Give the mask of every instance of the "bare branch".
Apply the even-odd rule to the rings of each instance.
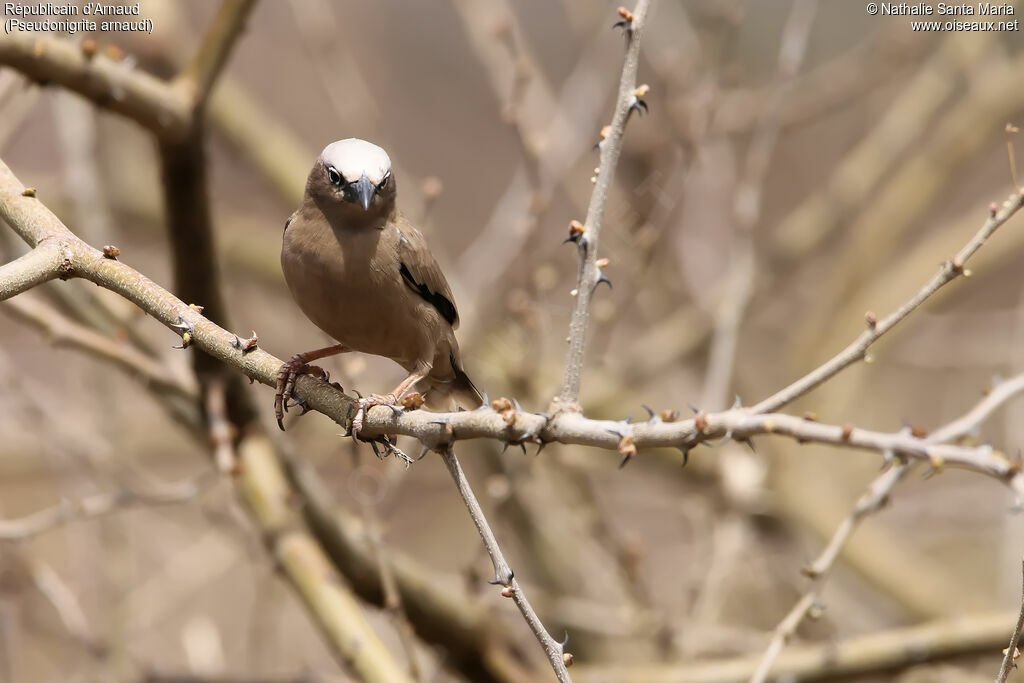
[[[841,640],[791,648],[780,657],[776,669],[777,680],[837,680],[852,676],[887,673],[893,670],[960,655],[988,652],[1006,642],[1006,625],[1016,617],[1015,612],[1001,612],[960,615],[908,627],[878,631]],[[670,664],[628,665],[580,665],[576,675],[579,681],[642,681],[646,683],[732,683],[747,680],[756,667],[758,656]]]
[[[558,399],[560,409],[578,409],[578,405],[586,332],[589,322],[591,297],[602,276],[597,263],[597,255],[604,211],[621,150],[625,127],[632,112],[640,103],[636,80],[639,64],[640,46],[644,25],[651,0],[639,0],[635,9],[625,23],[627,46],[614,115],[606,136],[600,144],[600,164],[582,233],[578,238],[581,260],[574,308],[570,325],[569,344],[562,387]]]
[[[503,586],[502,595],[512,598],[522,613],[524,618],[542,646],[559,681],[565,683],[571,681],[566,666],[567,662],[571,662],[571,656],[564,651],[563,645],[554,640],[543,625],[516,579],[513,572],[506,561],[471,487],[452,448],[449,447],[442,451],[441,455],[478,530],[494,566],[495,578],[492,583]]]
[[[30,289],[38,285],[58,277],[58,268],[61,258],[58,245],[53,244],[39,246],[31,251],[8,263],[0,266],[0,302]]]
[[[362,608],[345,579],[336,572],[320,546],[296,521],[287,480],[278,463],[269,440],[262,435],[243,438],[238,448],[241,465],[239,489],[259,526],[268,549],[307,607],[332,648],[359,680],[378,683],[411,682],[404,668],[392,656],[368,622]]]
[[[853,510],[842,522],[821,554],[803,570],[813,581],[812,586],[776,627],[769,645],[749,683],[762,683],[766,680],[772,665],[805,617],[817,610],[823,588],[843,547],[864,518],[882,509],[888,501],[892,492],[914,465],[912,461],[901,460],[875,479],[856,503]],[[1013,378],[1000,383],[968,412],[932,433],[926,440],[931,443],[940,443],[960,438],[974,431],[998,408],[1024,391],[1024,372]]]
[[[974,237],[951,259],[944,263],[937,274],[908,301],[887,317],[877,321],[868,319],[868,329],[836,356],[798,380],[754,406],[752,411],[760,413],[775,411],[807,393],[855,362],[864,358],[869,347],[889,330],[903,320],[942,287],[960,276],[970,274],[965,266],[969,259],[988,239],[1001,226],[1024,205],[1024,193],[1018,191],[1009,197],[997,210],[993,209],[991,215]]]
[[[995,680],[996,683],[1004,683],[1007,679],[1011,671],[1016,668],[1016,661],[1020,654],[1018,647],[1021,638],[1024,631],[1024,595],[1022,595],[1022,604],[1020,613],[1014,630],[1011,636],[1010,642],[1006,651],[998,674]]]
[[[205,105],[211,90],[237,40],[244,29],[245,23],[253,8],[256,0],[224,0],[208,29],[195,56],[176,79],[175,84],[186,87],[190,92],[194,109],[200,109]]]
[[[172,87],[161,80],[143,72],[135,71],[128,63],[111,58],[101,53],[88,55],[77,45],[67,40],[40,36],[29,33],[11,32],[0,37],[0,64],[11,66],[37,82],[58,84],[89,99],[98,105],[132,119],[162,139],[169,140],[180,139],[187,135],[192,125],[192,102],[183,90]]]
[[[774,663],[805,617],[819,609],[821,593],[842,547],[864,517],[880,509],[887,501],[892,490],[909,470],[909,465],[902,463],[889,469],[876,479],[858,501],[852,513],[842,523],[820,556],[805,569],[805,573],[813,578],[812,586],[776,627],[769,645],[750,679],[750,683],[764,683]]]

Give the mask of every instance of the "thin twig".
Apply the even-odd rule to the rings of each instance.
[[[819,609],[820,597],[840,550],[863,518],[881,508],[888,499],[890,492],[909,470],[909,465],[902,463],[888,469],[884,474],[876,479],[858,501],[853,511],[842,523],[820,556],[805,569],[805,573],[813,578],[812,586],[792,608],[774,630],[771,640],[756,669],[750,678],[750,683],[762,683],[766,680],[771,668],[789,640],[794,636],[799,625],[812,612]]]
[[[513,599],[530,628],[543,648],[559,681],[565,683],[571,681],[566,666],[567,660],[571,662],[571,655],[565,652],[563,645],[554,640],[543,625],[516,579],[503,554],[452,448],[449,447],[440,452],[445,464],[457,487],[493,563],[495,578],[492,583],[503,586],[502,594]]]
[[[836,356],[790,385],[763,400],[752,408],[754,412],[765,413],[777,410],[807,393],[855,362],[864,358],[867,350],[879,338],[909,315],[942,287],[960,276],[970,274],[965,266],[968,261],[996,230],[1024,205],[1024,193],[1018,190],[999,207],[995,207],[979,231],[953,258],[943,263],[938,273],[910,299],[887,317],[879,321],[868,320],[868,329]]]
[[[1018,645],[1024,631],[1024,588],[1022,588],[1022,601],[1021,610],[1014,630],[1011,636],[1010,642],[1004,656],[1000,670],[995,680],[995,683],[1004,683],[1007,679],[1012,669],[1016,668],[1015,660],[1020,656]],[[1022,566],[1022,573],[1024,573],[1024,566]]]
[[[620,154],[626,124],[635,107],[639,106],[636,78],[639,65],[640,45],[645,21],[651,0],[639,0],[625,27],[627,46],[614,115],[606,137],[600,144],[600,163],[582,234],[578,238],[581,260],[569,335],[569,346],[562,385],[558,399],[560,409],[578,409],[586,333],[590,317],[590,304],[593,293],[602,276],[597,263],[597,255],[604,211]]]
[[[749,683],[761,683],[766,680],[774,662],[803,620],[819,607],[821,594],[842,549],[864,518],[882,509],[890,498],[892,492],[914,465],[912,461],[900,460],[876,478],[858,500],[850,514],[844,519],[821,554],[805,568],[804,573],[814,581],[809,589],[776,627],[769,645]],[[926,440],[931,443],[941,443],[960,438],[974,431],[997,409],[1024,391],[1024,372],[997,385],[968,412],[933,432]]]

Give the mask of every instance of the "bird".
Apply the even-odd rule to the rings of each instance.
[[[454,330],[459,326],[459,316],[449,284],[421,232],[396,208],[397,183],[389,155],[380,147],[363,139],[349,138],[330,143],[321,151],[308,176],[301,206],[285,221],[280,262],[289,291],[304,314],[338,344],[293,355],[278,371],[274,413],[283,431],[283,415],[292,397],[297,376],[307,373],[329,381],[327,373],[311,361],[351,351],[388,357],[409,373],[392,391],[363,398],[351,430],[357,436],[364,415],[374,405],[398,406],[404,399],[418,393],[430,410],[449,410],[453,398],[461,408],[474,409],[481,406],[484,398],[465,372]]]

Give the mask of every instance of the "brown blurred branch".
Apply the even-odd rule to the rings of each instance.
[[[1016,661],[1020,655],[1018,646],[1024,629],[1024,594],[1022,594],[1022,603],[1019,615],[1007,649],[998,674],[995,680],[998,683],[1004,683],[1007,679],[1011,671],[1016,668]]]
[[[476,595],[468,591],[459,583],[444,580],[406,554],[394,552],[388,558],[406,615],[420,637],[444,648],[449,664],[473,680],[518,680],[530,674],[521,668],[510,675],[504,675],[504,663],[516,659],[516,654],[497,626],[489,609]],[[385,588],[374,549],[359,521],[336,506],[329,492],[313,467],[305,459],[294,456],[286,445],[282,451],[284,472],[303,503],[302,512],[310,529],[334,564],[352,583],[354,588],[363,599],[374,604],[386,605]]]
[[[64,500],[53,506],[16,519],[0,520],[0,541],[24,541],[71,522],[105,516],[132,506],[176,504],[192,500],[201,492],[201,482],[188,480],[177,484],[164,484],[152,491],[123,486],[115,491],[93,495],[77,501]]]
[[[639,0],[631,17],[623,17],[627,46],[614,115],[606,136],[600,144],[600,164],[582,233],[576,236],[581,258],[575,302],[570,326],[569,343],[563,380],[558,399],[561,409],[578,409],[586,331],[589,323],[591,298],[602,277],[596,261],[604,210],[620,154],[626,124],[632,113],[641,103],[636,81],[639,64],[640,45],[645,21],[651,0]]]
[[[215,82],[222,70],[234,45],[244,29],[244,25],[255,5],[256,0],[225,0],[220,6],[206,33],[196,54],[175,80],[175,84],[186,88],[189,92],[193,108],[200,109],[205,105]]]
[[[347,582],[336,571],[315,539],[297,523],[291,502],[291,489],[274,453],[270,441],[264,436],[251,436],[242,439],[238,451],[241,467],[239,489],[259,526],[268,549],[307,607],[331,647],[360,680],[380,683],[411,682],[404,667],[395,660],[376,634]]]
[[[15,68],[29,78],[41,84],[57,84],[81,95],[101,107],[128,117],[154,133],[158,138],[169,141],[184,139],[192,129],[192,102],[184,91],[144,72],[136,71],[126,62],[115,60],[101,53],[89,55],[79,45],[64,39],[35,36],[29,33],[14,32],[0,36],[0,64]]]
[[[555,641],[540,620],[510,568],[455,454],[450,446],[441,451],[441,456],[460,494],[481,537],[493,564],[495,578],[491,583],[503,587],[502,596],[511,597],[544,650],[559,681],[565,683],[571,681],[566,667],[571,661],[571,654],[564,652],[564,645]]]
[[[937,620],[910,627],[879,631],[834,642],[792,648],[780,656],[775,670],[779,680],[788,679],[804,681],[834,681],[848,676],[877,674],[909,666],[966,654],[989,652],[1005,643],[1007,625],[1016,618],[1016,612],[995,612]],[[698,661],[684,664],[620,665],[579,665],[576,675],[579,681],[613,681],[623,683],[745,683],[756,668],[760,657],[756,655],[717,661]]]

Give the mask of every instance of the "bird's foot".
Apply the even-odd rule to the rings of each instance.
[[[393,455],[401,460],[407,469],[412,464],[413,460],[403,451],[386,435],[383,435],[374,439],[367,440],[378,459],[382,460],[389,455]],[[381,449],[378,444],[383,447]]]
[[[373,394],[365,398],[361,398],[359,402],[359,407],[352,421],[350,432],[353,438],[358,438],[360,432],[363,426],[364,419],[369,410],[377,406],[387,406],[397,409],[398,397],[394,394],[381,395]]]
[[[305,402],[296,400],[293,393],[297,377],[303,374],[309,374],[325,381],[329,381],[329,375],[323,368],[307,363],[303,354],[297,354],[283,364],[278,372],[274,406],[276,419],[280,429],[284,432],[283,419],[284,413],[288,411],[290,400],[304,407],[303,413],[306,413]]]

